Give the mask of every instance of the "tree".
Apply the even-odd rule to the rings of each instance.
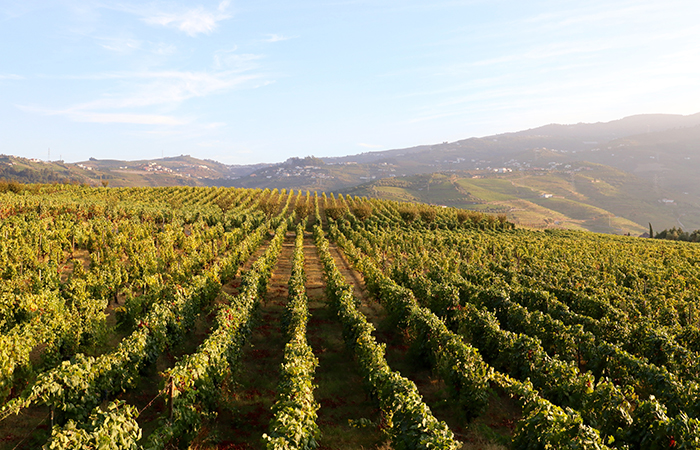
[[[469,219],[470,215],[469,212],[468,212],[464,210],[461,210],[457,212],[457,219],[460,224],[464,223],[465,221]]]
[[[307,217],[310,211],[309,205],[304,201],[297,201],[294,210],[296,214],[299,219],[303,219]]]
[[[358,220],[364,221],[372,215],[373,209],[372,205],[367,202],[363,202],[355,205],[352,209],[352,213]]]
[[[347,207],[338,203],[340,202],[334,202],[325,206],[325,210],[326,216],[331,218],[334,220],[338,220],[346,215],[348,211]]]
[[[415,206],[407,206],[400,209],[399,213],[401,217],[406,223],[410,223],[414,221],[418,216],[418,212]]]
[[[279,206],[278,202],[275,199],[270,198],[260,201],[259,206],[260,210],[266,215],[269,220],[275,211],[277,210]]]
[[[434,208],[429,207],[425,207],[420,210],[419,213],[420,216],[423,221],[428,224],[432,223],[436,218],[437,217],[437,213]]]

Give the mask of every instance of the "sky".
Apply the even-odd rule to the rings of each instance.
[[[48,160],[83,161],[89,158],[134,160],[186,155],[232,164],[273,163],[295,156],[337,156],[457,140],[537,127],[546,124],[608,121],[643,113],[691,114],[700,112],[700,2],[696,0],[554,0],[550,1],[492,0],[204,0],[200,1],[68,0],[0,0],[0,153]]]

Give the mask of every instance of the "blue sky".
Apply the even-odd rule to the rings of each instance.
[[[71,0],[0,0],[0,153],[45,159],[61,157],[69,163],[93,158],[135,159],[188,154],[232,164],[281,161],[291,156],[332,156],[442,142],[531,128],[545,124],[607,121],[639,113],[693,114],[700,111],[700,4],[695,0],[514,1],[406,0],[287,1],[267,0],[193,1]]]

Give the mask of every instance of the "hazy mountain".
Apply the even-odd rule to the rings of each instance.
[[[4,155],[0,155],[0,179],[31,183],[75,182],[96,186],[106,184],[113,187],[136,186],[161,186],[180,185],[203,186],[230,186],[235,179],[247,175],[270,165],[268,164],[244,165],[228,165],[210,160],[202,160],[186,155],[175,157],[150,160],[131,161],[90,159],[79,163],[65,163],[61,161],[47,161]]]
[[[291,189],[344,192],[505,212],[514,219],[534,226],[555,225],[611,232],[637,232],[652,220],[658,229],[680,225],[687,229],[700,228],[700,178],[697,174],[700,160],[700,113],[688,116],[659,114],[633,116],[605,123],[563,125],[551,124],[529,130],[415,147],[324,158],[292,158],[280,164],[232,165],[185,156],[141,161],[91,160],[75,164],[51,163],[7,156],[0,157],[0,178],[34,182],[74,181],[94,185],[127,186],[185,185]]]
[[[657,132],[677,128],[693,127],[700,124],[700,113],[686,116],[681,115],[661,114],[636,115],[609,122],[600,122],[591,124],[583,123],[571,125],[551,124],[533,129],[510,133],[514,135],[527,136],[544,136],[555,137],[595,139],[601,141],[607,141],[626,136]]]
[[[653,179],[655,183],[663,183],[665,179],[672,179],[675,187],[698,184],[693,173],[683,170],[677,175],[676,169],[688,169],[688,161],[700,156],[700,146],[694,146],[700,129],[700,114],[686,116],[657,114],[633,116],[606,123],[566,125],[548,125],[530,130],[484,137],[394,150],[370,152],[342,157],[317,158],[315,163],[295,166],[301,168],[308,167],[307,171],[290,171],[288,162],[269,166],[242,177],[234,184],[250,187],[288,187],[335,190],[350,187],[374,179],[450,170],[472,170],[503,167],[523,169],[513,163],[520,161],[540,165],[556,160],[560,162],[587,161],[608,165]],[[649,163],[658,163],[657,167]]]
[[[655,222],[658,229],[680,225],[687,229],[700,228],[700,178],[697,174],[700,160],[700,114],[688,115],[639,115],[605,123],[564,125],[553,124],[524,131],[409,148],[365,153],[337,158],[321,158],[323,163],[269,166],[234,181],[236,186],[305,189],[344,192],[473,208],[481,208],[509,213],[514,220],[528,210],[522,222],[540,226],[549,224],[611,232],[635,232],[647,227],[648,222]],[[436,174],[432,179],[457,178],[458,182],[432,190],[433,195],[427,195],[425,177],[416,174]],[[522,196],[501,193],[503,179],[512,186],[527,187],[532,191]],[[481,195],[457,187],[467,179],[485,180],[472,187]],[[615,225],[615,219],[625,218],[629,223]],[[577,167],[590,167],[584,172],[574,172]],[[559,190],[547,189],[546,185],[559,186]],[[562,183],[573,188],[561,190]]]

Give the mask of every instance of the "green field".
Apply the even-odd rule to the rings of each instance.
[[[683,225],[686,230],[700,227],[700,209],[695,205],[678,201],[672,204],[664,204],[661,199],[678,197],[670,193],[656,192],[651,182],[605,166],[585,163],[566,171],[523,171],[500,174],[486,174],[482,172],[448,172],[384,180],[346,190],[347,194],[399,201],[413,201],[497,213],[507,213],[510,220],[522,226],[539,229],[552,228],[582,229],[597,232],[638,235],[647,231],[649,222],[659,229]]]
[[[0,254],[2,261],[0,294],[0,449],[408,449],[597,449],[698,448],[700,444],[700,307],[700,246],[693,244],[562,229],[631,229],[634,224],[578,199],[540,197],[538,192],[521,186],[520,178],[460,178],[454,174],[439,174],[375,187],[398,198],[415,190],[425,196],[468,195],[476,207],[511,212],[493,216],[456,207],[297,191],[191,187],[111,188],[61,184],[8,187],[0,195]],[[508,219],[514,216],[521,222],[551,220],[544,231],[521,227]],[[539,186],[565,188],[556,179],[538,175]]]

